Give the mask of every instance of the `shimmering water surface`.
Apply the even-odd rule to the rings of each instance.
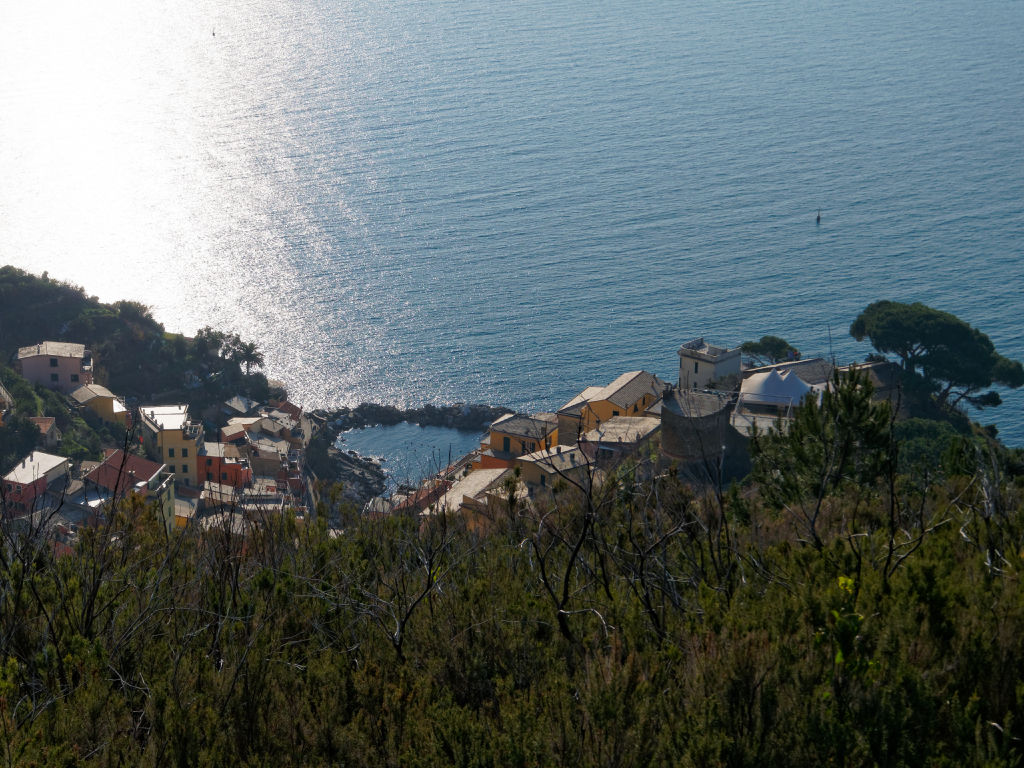
[[[466,400],[533,408],[557,407],[583,387],[640,366],[674,379],[678,343],[699,334],[726,345],[772,333],[786,336],[807,354],[834,351],[843,360],[868,353],[845,332],[857,311],[874,299],[919,300],[953,312],[989,333],[1004,354],[1024,359],[1020,329],[1024,201],[1024,3],[1011,1],[859,2],[633,0],[629,2],[442,0],[197,0],[189,2],[0,3],[0,261],[75,281],[103,299],[141,298],[170,329],[191,333],[204,324],[236,331],[265,348],[269,374],[288,380],[296,398],[310,407],[373,400],[406,404]],[[992,416],[1009,442],[1024,445],[1024,396],[1014,392]]]
[[[338,447],[343,450],[354,450],[362,456],[381,457],[391,490],[399,484],[417,484],[422,478],[434,475],[461,457],[479,447],[482,436],[478,433],[433,426],[422,427],[418,425],[404,422],[393,426],[357,429],[344,432],[339,436]]]

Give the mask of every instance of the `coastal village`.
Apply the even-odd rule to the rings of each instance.
[[[105,447],[102,461],[73,461],[60,453],[61,436],[53,417],[34,417],[39,445],[2,478],[4,516],[32,531],[43,525],[57,552],[70,551],[83,527],[98,524],[118,500],[132,493],[155,503],[168,532],[190,526],[226,526],[241,533],[288,509],[301,521],[317,510],[326,486],[340,479],[343,495],[366,515],[459,513],[483,524],[496,505],[544,503],[563,488],[589,493],[617,468],[627,466],[637,482],[670,470],[697,486],[722,486],[746,475],[750,468],[748,444],[753,430],[783,429],[802,402],[829,387],[838,366],[824,358],[791,359],[766,365],[745,364],[739,347],[716,346],[699,337],[680,345],[678,381],[668,382],[645,370],[627,371],[605,385],[588,386],[555,411],[527,414],[480,406],[425,407],[412,414],[378,406],[311,415],[284,397],[260,403],[239,394],[197,414],[177,402],[128,404],[95,380],[96,361],[83,344],[49,340],[18,349],[13,366],[28,382],[62,393],[71,407],[116,428],[123,444]],[[401,417],[479,431],[486,428],[480,447],[414,487],[401,486],[391,496],[383,496],[383,470],[374,462],[333,447],[340,429],[395,421]],[[891,362],[861,364],[871,378],[877,398],[892,398],[895,378]],[[306,462],[306,454],[313,439],[325,442],[335,470],[323,478]],[[16,399],[0,385],[0,425]]]
[[[302,516],[310,506],[302,457],[311,429],[302,409],[283,399],[261,404],[238,395],[199,415],[182,403],[140,404],[129,409],[122,398],[94,380],[95,360],[83,344],[45,341],[18,350],[14,368],[31,384],[48,387],[65,395],[72,407],[115,427],[114,433],[125,437],[120,445],[104,447],[103,460],[74,463],[60,452],[61,437],[52,417],[33,418],[39,429],[39,449],[27,454],[2,480],[4,515],[31,528],[44,524],[58,549],[70,550],[83,526],[94,525],[110,512],[111,503],[132,494],[154,502],[169,532],[196,523],[206,527],[221,524],[241,525],[241,521],[288,509]],[[10,392],[0,387],[0,424],[16,402]]]

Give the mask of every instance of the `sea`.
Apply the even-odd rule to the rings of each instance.
[[[1024,3],[1019,0],[837,0],[518,0],[193,0],[189,3],[57,0],[0,4],[0,261],[78,284],[102,300],[142,300],[170,330],[191,334],[204,325],[235,332],[261,345],[268,375],[286,381],[293,399],[311,409],[372,401],[399,404],[482,402],[530,411],[557,408],[584,387],[641,367],[674,381],[680,344],[697,336],[727,347],[768,334],[783,336],[807,355],[861,360],[872,350],[847,333],[858,312],[875,299],[918,301],[953,313],[987,333],[1003,355],[1024,360]],[[975,417],[997,426],[1006,443],[1024,447],[1024,392]]]

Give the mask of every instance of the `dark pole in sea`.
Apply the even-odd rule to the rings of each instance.
[[[820,213],[820,209],[818,209],[816,220],[816,225],[820,225],[821,217]]]

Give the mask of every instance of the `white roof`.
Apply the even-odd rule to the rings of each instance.
[[[283,439],[264,432],[252,433],[250,442],[252,446],[263,452],[274,452],[281,456],[287,456],[290,450],[290,445],[287,441]]]
[[[139,408],[144,417],[156,424],[161,430],[179,430],[184,428],[188,418],[188,405],[146,405]]]
[[[28,485],[62,465],[68,463],[68,458],[34,451],[24,459],[10,472],[5,476],[4,480],[21,485]]]
[[[455,483],[451,488],[436,504],[437,510],[455,511],[459,509],[465,497],[475,498],[487,490],[507,473],[512,473],[509,468],[483,468],[475,470]]]
[[[558,445],[549,449],[545,449],[519,457],[518,461],[534,463],[549,473],[563,471],[580,466],[585,466],[589,463],[586,454],[578,447],[570,447]]]
[[[790,370],[779,374],[775,369],[764,373],[754,374],[743,381],[741,387],[741,395],[745,403],[763,404],[784,406],[796,405],[813,389]]]
[[[45,341],[38,344],[19,348],[18,353],[18,359],[24,359],[37,356],[82,358],[85,354],[85,348],[83,344],[52,341]]]
[[[660,419],[652,417],[633,417],[620,415],[613,417],[596,428],[586,433],[583,439],[588,442],[609,444],[620,443],[633,443],[649,436],[659,429],[661,425]]]

